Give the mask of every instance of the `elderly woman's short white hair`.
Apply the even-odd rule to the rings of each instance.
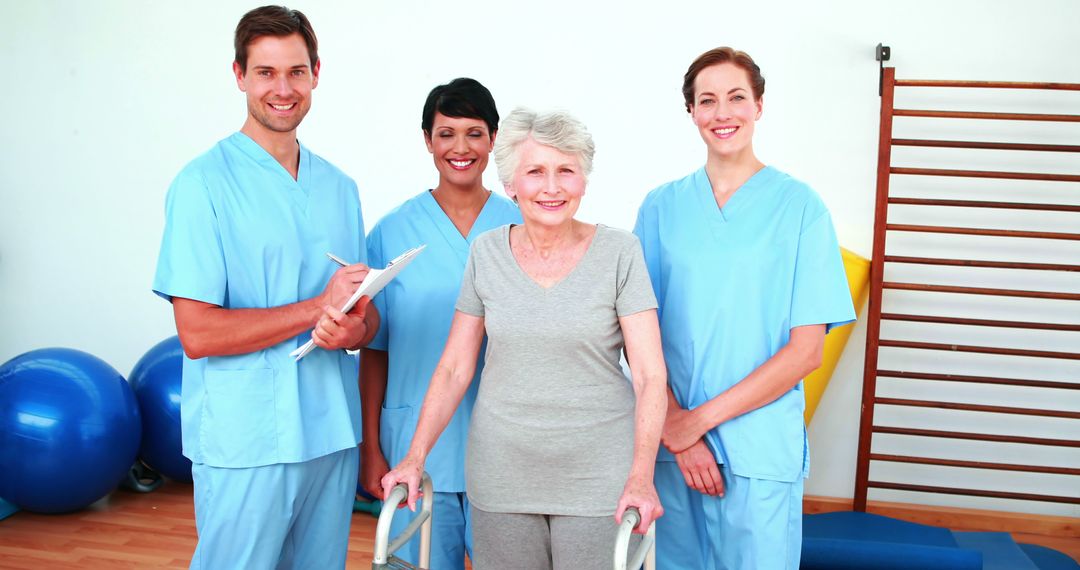
[[[500,181],[505,187],[511,183],[519,161],[518,150],[521,144],[531,137],[540,144],[552,147],[564,153],[577,156],[583,174],[587,177],[591,172],[594,153],[594,145],[591,135],[583,123],[567,113],[558,111],[539,114],[531,110],[519,107],[512,111],[500,124],[493,151]]]

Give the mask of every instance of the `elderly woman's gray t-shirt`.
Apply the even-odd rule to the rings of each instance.
[[[578,265],[561,281],[546,290],[531,279],[518,264],[509,248],[509,225],[479,235],[472,247],[456,309],[484,319],[488,338],[485,365],[471,422],[466,461],[466,484],[470,502],[483,511],[588,516],[613,515],[631,464],[634,441],[634,393],[619,364],[624,342],[618,318],[657,307],[639,242],[633,233],[597,225],[595,236]]]

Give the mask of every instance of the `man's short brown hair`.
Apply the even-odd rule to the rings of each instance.
[[[239,66],[242,73],[246,72],[249,45],[257,39],[264,36],[284,37],[295,33],[300,35],[306,44],[310,59],[311,68],[314,70],[318,61],[317,49],[318,45],[317,39],[309,20],[302,12],[282,6],[269,5],[251,10],[242,17],[236,28],[234,37],[235,61]]]

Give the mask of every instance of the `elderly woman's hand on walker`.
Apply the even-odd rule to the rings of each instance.
[[[634,534],[645,534],[654,520],[662,516],[664,511],[653,484],[651,476],[647,479],[640,476],[631,475],[625,485],[617,506],[615,516],[616,522],[621,523],[626,510],[631,507],[636,507],[640,513],[641,517],[640,523],[634,529]]]
[[[415,456],[411,450],[409,455],[382,478],[381,483],[384,497],[389,497],[391,491],[398,483],[404,483],[408,490],[406,503],[410,511],[415,511],[417,498],[421,496],[420,485],[424,470],[424,459]]]

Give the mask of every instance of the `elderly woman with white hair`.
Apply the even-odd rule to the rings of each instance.
[[[477,237],[472,247],[447,344],[432,378],[408,455],[382,481],[385,492],[400,481],[409,485],[408,505],[413,509],[426,456],[469,387],[486,331],[486,361],[471,422],[466,461],[466,487],[471,506],[474,569],[609,568],[618,522],[628,506],[641,510],[640,533],[663,512],[653,485],[654,464],[666,408],[666,372],[661,349],[655,299],[638,240],[631,233],[574,219],[592,166],[594,144],[583,124],[564,113],[538,114],[518,108],[502,122],[494,150],[501,183],[521,209],[523,225],[502,226]],[[633,380],[627,383],[619,362],[624,347]]]

